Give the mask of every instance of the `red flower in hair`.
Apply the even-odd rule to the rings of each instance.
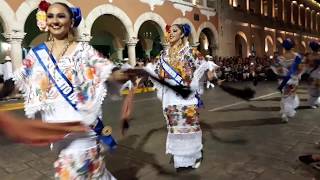
[[[45,0],[42,0],[39,5],[38,8],[43,11],[47,12],[48,9],[50,5],[50,3]]]
[[[170,31],[171,26],[170,25],[166,25],[165,30],[167,30],[165,31],[169,33]]]

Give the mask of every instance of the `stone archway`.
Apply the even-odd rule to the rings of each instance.
[[[280,37],[279,36],[276,40],[276,52],[280,53],[278,54],[283,54],[284,53],[284,49],[282,45],[283,41],[284,40]]]
[[[267,56],[272,56],[274,53],[274,49],[273,51],[274,47],[274,44],[271,36],[269,35],[268,34],[265,38],[265,49],[264,49]]]
[[[126,28],[123,23],[120,19],[110,14],[105,14],[95,19],[94,23],[92,25],[90,32],[93,38],[91,39],[90,44],[94,47],[101,53],[105,56],[115,61],[118,61],[123,59],[123,51],[125,47],[126,37],[127,39],[128,34],[126,30]]]
[[[26,35],[23,40],[22,45],[22,47],[28,49],[33,47],[37,45],[42,42],[46,41],[47,37],[47,33],[41,32],[37,26],[36,23],[36,17],[37,9],[34,9],[28,16],[26,19],[23,31],[27,34]]]
[[[135,36],[131,19],[128,16],[124,11],[117,7],[109,4],[106,4],[98,6],[91,11],[86,18],[85,21],[86,30],[89,31],[92,29],[93,24],[97,18],[98,18],[103,15],[111,15],[117,18],[121,21],[125,28],[127,33],[127,35],[126,39],[129,40],[129,38],[135,37]]]
[[[240,31],[236,33],[235,38],[235,48],[236,56],[245,57],[247,57],[249,53],[248,41],[246,35],[241,31]]]
[[[164,33],[158,23],[150,20],[149,21],[145,21],[140,27],[138,33],[138,37],[139,41],[136,48],[136,56],[139,58],[146,58],[155,57],[160,54],[160,51],[164,48],[162,47],[163,37]]]
[[[211,30],[209,31],[212,31],[214,38],[214,42],[217,46],[218,42],[218,32],[215,26],[210,22],[203,22],[199,27],[197,33],[197,37],[199,40],[200,34],[201,33],[203,29],[207,28]]]
[[[148,12],[141,14],[137,19],[134,25],[134,37],[138,37],[138,33],[141,27],[144,23],[148,21],[152,21],[156,23],[159,26],[156,26],[158,32],[161,36],[161,40],[163,40],[164,32],[165,32],[165,28],[167,24],[163,18],[159,15],[155,13],[151,12]]]
[[[201,49],[206,50],[207,50],[207,54],[206,52],[205,54],[215,55],[217,53],[215,52],[218,47],[218,33],[215,27],[212,23],[208,22],[203,22],[199,27],[197,32],[197,36],[200,44],[198,48],[201,52]],[[208,40],[208,48],[205,47],[204,44],[201,43],[200,39],[204,39],[203,38]],[[204,53],[203,51],[202,53]]]
[[[6,1],[0,1],[0,17],[1,21],[0,21],[3,26],[3,30],[4,32],[8,32],[15,28],[14,27],[16,20],[14,19],[15,15],[13,10],[11,8]]]
[[[191,29],[191,34],[189,38],[189,41],[190,45],[195,45],[199,42],[197,42],[198,38],[197,37],[197,33],[193,24],[189,19],[185,18],[178,18],[174,20],[172,24],[186,24],[190,25]]]
[[[216,47],[214,46],[216,46],[213,33],[210,29],[206,28],[205,29],[204,28],[200,34],[199,39],[199,43],[198,50],[204,55],[214,55],[215,53],[214,54]]]

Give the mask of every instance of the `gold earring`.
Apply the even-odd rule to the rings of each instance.
[[[49,33],[48,36],[48,41],[53,41],[53,37],[51,33]]]

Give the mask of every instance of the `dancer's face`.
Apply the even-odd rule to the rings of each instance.
[[[170,33],[169,40],[170,44],[174,44],[180,40],[183,36],[182,32],[178,26],[176,25],[172,25],[170,29]]]
[[[58,39],[62,39],[66,38],[72,26],[72,23],[71,16],[66,8],[66,7],[63,6],[59,4],[54,4],[50,6],[47,12],[47,23],[49,30],[49,31],[53,36],[54,37]]]

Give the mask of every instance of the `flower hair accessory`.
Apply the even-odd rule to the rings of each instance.
[[[171,26],[170,25],[166,25],[165,29],[168,34],[170,31]]]
[[[40,30],[40,31],[44,31],[44,32],[48,31],[48,27],[46,21],[47,16],[46,13],[50,5],[50,3],[44,0],[42,0],[39,5],[38,8],[38,10],[36,14],[37,25]]]
[[[182,25],[184,36],[187,37],[189,36],[191,32],[191,28],[189,24],[184,24]]]
[[[78,26],[80,23],[82,19],[82,16],[80,8],[76,7],[71,7],[73,8],[70,8],[73,14],[74,23],[73,27],[78,27]]]
[[[165,43],[169,43],[170,30],[171,26],[172,25],[166,25],[165,29],[165,33],[164,38],[165,36],[164,40],[165,38]]]

